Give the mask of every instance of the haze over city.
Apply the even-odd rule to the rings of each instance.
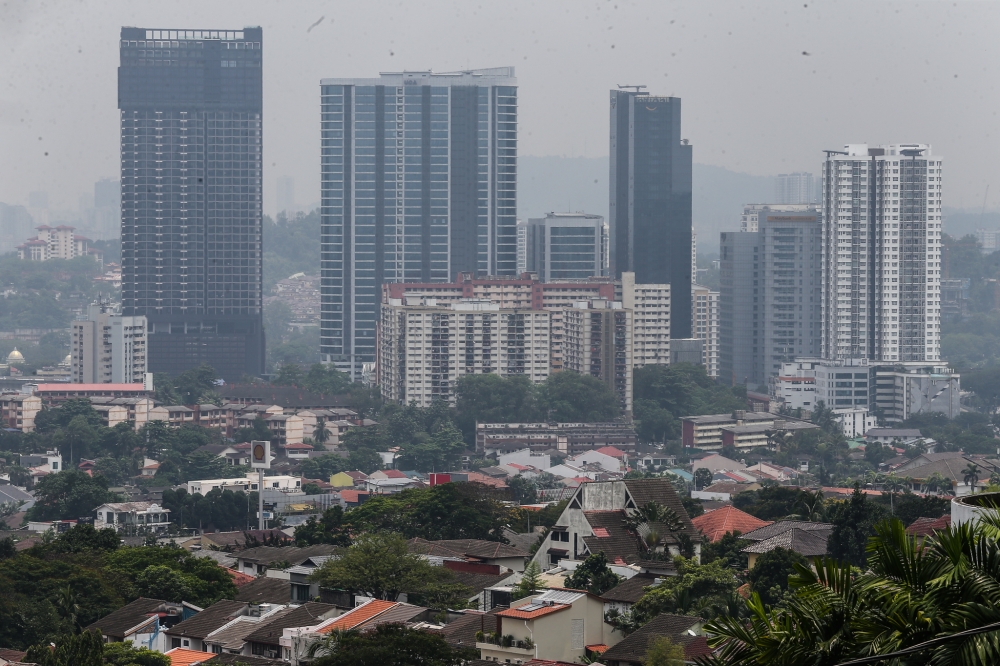
[[[371,77],[382,71],[515,66],[519,84],[519,156],[607,157],[607,90],[619,84],[644,84],[650,92],[684,99],[684,134],[694,146],[694,162],[765,177],[793,171],[817,172],[823,149],[839,149],[844,143],[925,142],[949,157],[948,206],[980,210],[996,170],[999,48],[993,29],[1000,21],[1000,5],[984,2],[768,2],[663,3],[614,1],[606,2],[417,3],[211,2],[130,3],[6,2],[0,9],[0,152],[6,155],[0,180],[0,202],[27,205],[28,191],[47,191],[57,207],[69,207],[101,177],[118,177],[118,111],[116,105],[117,30],[119,26],[262,26],[270,44],[264,60],[264,210],[274,215],[276,178],[293,176],[299,205],[319,202],[318,81],[324,77]],[[539,201],[529,215],[572,206],[561,193],[554,202]],[[993,183],[985,209],[1000,208],[1000,182]]]

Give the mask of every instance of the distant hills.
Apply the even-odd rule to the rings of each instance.
[[[520,218],[539,217],[550,211],[583,211],[603,215],[607,219],[609,200],[609,172],[608,158],[582,158],[520,156],[518,160],[518,213]],[[718,252],[718,232],[738,229],[743,203],[767,202],[773,195],[773,177],[734,172],[721,167],[695,164],[693,168],[693,225],[699,240],[699,250],[708,253]]]

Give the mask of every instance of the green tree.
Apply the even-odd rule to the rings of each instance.
[[[319,420],[316,425],[313,432],[313,440],[320,445],[325,445],[326,441],[330,438],[331,433],[324,420]]]
[[[107,574],[118,579],[121,593],[130,601],[141,596],[147,596],[174,601],[186,601],[205,608],[220,599],[233,598],[237,593],[230,574],[213,560],[194,556],[180,547],[143,546],[125,548],[106,554],[104,560]],[[153,592],[167,596],[155,596]]]
[[[816,571],[800,564],[790,582],[791,593],[779,607],[768,609],[755,593],[747,604],[750,620],[720,617],[706,625],[709,645],[718,649],[710,663],[740,666],[765,663],[780,666],[807,664],[832,665],[883,655],[882,663],[945,664],[983,664],[1000,662],[1000,632],[994,627],[1000,620],[1000,581],[995,564],[1000,547],[1000,518],[996,512],[988,512],[979,521],[951,527],[925,539],[907,534],[898,518],[880,522],[867,546],[867,568],[862,571],[853,570],[850,563],[826,558],[817,562]],[[968,635],[968,630],[993,626],[992,630]],[[891,659],[888,655],[909,649],[914,652]]]
[[[165,565],[154,565],[148,567],[139,573],[135,580],[135,587],[139,596],[163,599],[167,601],[179,602],[191,599],[192,593],[187,584],[187,577],[180,572]]]
[[[657,615],[665,612],[696,615],[709,610],[714,606],[725,606],[728,602],[728,598],[734,593],[740,582],[724,560],[719,559],[707,564],[698,564],[692,560],[677,558],[678,575],[664,578],[660,584],[648,589],[631,610],[631,618],[632,626],[640,626]]]
[[[539,566],[536,562],[532,561],[526,567],[520,580],[514,585],[511,593],[513,600],[521,599],[527,597],[540,591],[547,587],[541,576],[541,571]]]
[[[607,384],[598,378],[569,371],[552,374],[539,388],[542,402],[549,420],[559,422],[599,422],[610,421],[616,418],[620,411],[618,398]]]
[[[746,408],[745,389],[725,387],[706,375],[703,366],[682,363],[669,365],[652,365],[637,369],[634,375],[634,410],[639,438],[643,441],[664,441],[680,439],[680,417],[713,413],[726,413]]]
[[[440,425],[434,434],[426,438],[412,440],[410,444],[404,445],[399,464],[405,469],[414,468],[419,471],[424,472],[445,471],[451,469],[459,460],[466,447],[460,432],[449,420]]]
[[[682,646],[674,643],[668,636],[657,636],[651,638],[645,657],[644,666],[684,666],[685,662],[685,654]]]
[[[474,444],[476,422],[497,423],[532,422],[543,419],[545,415],[541,408],[537,389],[527,376],[519,375],[504,377],[493,373],[465,375],[459,378],[456,393],[456,423],[464,434],[466,443],[470,446]]]
[[[741,552],[750,542],[740,538],[741,534],[739,531],[725,533],[718,541],[703,543],[701,551],[701,563],[706,564],[719,560],[725,561],[726,565],[741,569],[746,569],[747,556]]]
[[[303,524],[295,528],[294,532],[296,546],[305,546],[325,543],[341,546],[349,546],[351,542],[349,527],[345,520],[345,513],[339,505],[326,509],[318,521],[313,515]]]
[[[711,470],[700,466],[694,473],[694,483],[696,490],[701,490],[712,484],[713,476]]]
[[[788,577],[795,573],[796,565],[807,565],[806,559],[791,549],[776,548],[759,556],[748,575],[752,590],[760,595],[761,600],[766,604],[773,605],[779,602],[788,588]]]
[[[623,579],[612,571],[608,565],[607,557],[603,551],[589,556],[574,570],[572,574],[565,579],[564,586],[573,589],[586,590],[595,595],[599,596],[619,584]]]
[[[970,485],[972,494],[974,494],[976,490],[976,486],[979,480],[980,474],[980,470],[978,465],[974,463],[968,463],[966,467],[962,470],[964,483]]]
[[[319,657],[309,662],[315,666],[435,666],[460,666],[478,658],[478,652],[470,648],[456,648],[449,645],[441,634],[408,628],[400,624],[384,623],[367,632],[352,631],[331,633],[328,637],[310,647],[310,657]]]
[[[826,501],[821,488],[813,492],[803,490],[799,497],[797,505],[798,512],[789,517],[792,519],[813,522],[823,522],[826,517]]]
[[[333,365],[326,365],[319,363],[315,363],[310,368],[303,380],[303,385],[307,390],[324,395],[339,395],[347,393],[352,387],[352,382],[349,374],[337,370]]]
[[[35,645],[29,648],[25,657],[28,663],[33,663],[39,666],[103,666],[103,641],[99,631],[94,630],[86,632],[63,639],[52,649],[47,645]]]
[[[409,552],[404,538],[396,534],[376,533],[361,535],[339,558],[328,560],[310,577],[327,588],[344,590],[382,600],[396,601],[402,593],[419,594],[428,588],[437,578],[431,564],[419,556]]]
[[[47,475],[40,480],[34,490],[36,502],[27,513],[28,520],[40,521],[61,520],[92,516],[95,509],[103,503],[120,501],[119,496],[109,491],[107,480],[100,476],[92,477],[77,470],[68,470],[61,472]]]
[[[828,541],[828,552],[834,558],[863,568],[866,563],[865,549],[869,538],[875,533],[875,525],[887,515],[885,509],[869,500],[860,490],[859,485],[855,483],[855,488],[850,500],[838,503],[831,512],[831,522],[834,526]]]
[[[508,480],[508,486],[510,493],[511,499],[520,505],[536,503],[537,498],[537,487],[533,481],[519,474]]]
[[[162,653],[153,651],[143,647],[136,648],[131,644],[123,642],[104,643],[103,652],[104,665],[113,666],[171,666],[171,658]]]

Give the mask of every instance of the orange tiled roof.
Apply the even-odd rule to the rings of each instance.
[[[213,658],[218,655],[211,653],[182,648],[174,648],[165,653],[171,659],[171,666],[188,666],[206,661]]]
[[[503,610],[496,614],[499,616],[515,619],[535,619],[544,615],[570,608],[570,606],[565,604],[555,604],[557,605],[547,606],[530,611],[522,611],[517,608]]]
[[[907,535],[928,536],[939,530],[943,530],[950,526],[951,522],[951,517],[948,513],[938,518],[919,517],[906,528]]]
[[[253,576],[249,575],[231,568],[225,568],[226,572],[230,574],[234,584],[237,588],[241,587],[257,579]]]
[[[759,528],[772,524],[771,521],[764,521],[738,509],[729,504],[696,517],[691,521],[695,528],[699,530],[712,542],[717,542],[728,532],[738,531],[744,534]]]
[[[600,654],[604,653],[608,648],[609,646],[605,644],[594,644],[590,645],[585,645],[586,650]]]
[[[338,617],[335,621],[328,625],[319,629],[316,633],[325,634],[335,631],[339,631],[351,629],[357,626],[396,606],[397,602],[392,602],[380,600],[373,600],[348,612]]]

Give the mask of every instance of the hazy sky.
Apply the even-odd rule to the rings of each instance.
[[[47,190],[54,206],[72,207],[95,180],[118,174],[117,43],[120,27],[230,29],[256,24],[263,27],[265,211],[273,210],[276,177],[293,175],[299,205],[318,200],[319,80],[324,77],[372,77],[380,71],[515,66],[519,84],[519,154],[604,157],[608,151],[608,89],[618,84],[647,84],[651,92],[683,98],[683,135],[694,144],[694,161],[761,176],[802,169],[818,173],[823,149],[850,143],[927,142],[946,159],[945,205],[979,209],[990,184],[987,208],[1000,208],[997,75],[1000,68],[1000,4],[983,2],[777,1],[736,2],[520,1],[320,2],[208,1],[151,2],[0,1],[0,202],[26,204],[29,190]]]

